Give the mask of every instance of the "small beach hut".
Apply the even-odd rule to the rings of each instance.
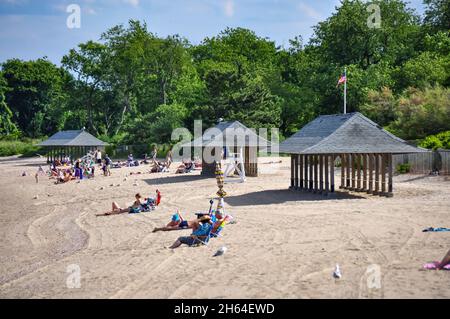
[[[380,126],[361,114],[355,113],[320,116],[308,124],[295,134],[280,144],[280,152],[291,154],[291,189],[320,193],[326,195],[335,192],[335,165],[336,159],[340,159],[341,170],[340,183],[340,188],[353,191],[385,196],[393,196],[393,169],[392,154],[426,153],[427,150],[410,145],[403,140],[386,131]]]
[[[69,156],[74,159],[84,156],[90,151],[97,149],[103,150],[108,144],[98,139],[82,129],[82,130],[61,131],[55,134],[45,141],[37,145],[43,147],[47,150],[47,162],[50,163],[57,159],[62,160],[65,156]]]
[[[183,147],[188,147],[201,148],[203,154],[210,154],[214,160],[208,159],[202,156],[202,175],[214,177],[216,169],[215,162],[220,162],[223,155],[227,156],[232,153],[237,154],[241,153],[244,162],[245,174],[250,177],[258,177],[258,150],[267,149],[269,142],[264,138],[256,134],[255,130],[248,128],[238,121],[221,121],[215,126],[205,131],[202,137],[196,139],[189,143],[183,145]]]

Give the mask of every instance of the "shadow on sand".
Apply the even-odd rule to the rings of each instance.
[[[208,177],[209,176],[197,175],[188,174],[184,175],[170,176],[161,175],[157,178],[153,179],[148,179],[144,180],[147,184],[152,185],[172,184],[177,183],[182,183],[193,182],[207,179],[211,179],[215,181],[214,178]],[[159,174],[161,173],[156,173]]]
[[[267,190],[234,196],[230,196],[225,198],[226,203],[232,206],[249,206],[262,205],[279,204],[294,201],[323,201],[332,200],[355,199],[364,199],[364,197],[344,192],[337,192],[331,196],[325,196],[308,192],[295,191],[287,189],[285,190]]]

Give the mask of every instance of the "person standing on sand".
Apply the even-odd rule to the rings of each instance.
[[[151,156],[152,154],[152,159],[155,164],[156,162],[157,155],[158,153],[157,146],[155,145],[154,144],[153,149]]]
[[[95,155],[97,163],[97,164],[101,165],[102,163],[102,154],[100,150],[98,149],[97,148]]]

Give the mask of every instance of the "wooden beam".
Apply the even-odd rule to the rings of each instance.
[[[368,172],[368,177],[369,185],[367,193],[372,194],[373,192],[373,187],[374,183],[373,179],[374,161],[374,154],[368,154],[369,167]]]
[[[356,171],[355,167],[356,161],[356,156],[355,154],[351,154],[351,185],[350,190],[355,191],[356,189]]]
[[[300,190],[303,190],[304,186],[304,168],[303,170],[304,162],[304,155],[299,155],[299,166],[300,180],[300,184],[299,186]]]
[[[319,156],[319,190],[318,188],[319,193],[323,193],[323,155],[319,155],[318,158]]]
[[[330,181],[329,170],[329,156],[328,154],[324,156],[324,167],[325,171],[324,176],[325,178],[324,183],[325,185],[324,190],[326,196],[328,194],[330,190],[329,185],[330,187],[329,179]]]
[[[387,162],[387,158],[386,154],[381,154],[381,194],[379,195],[385,196],[387,195],[386,188],[386,180]]]
[[[315,156],[311,155],[308,157],[310,158],[309,165],[309,191],[311,192],[313,191],[314,183],[314,177],[313,173],[314,163],[314,157]]]
[[[319,176],[318,172],[319,164],[319,155],[315,155],[314,160],[314,191],[315,193],[319,192]]]
[[[333,193],[335,192],[335,184],[334,171],[335,155],[331,155],[330,172],[330,192]]]
[[[340,189],[344,189],[345,187],[345,180],[346,166],[345,161],[346,163],[345,154],[341,154],[340,156],[341,162],[341,182]]]
[[[309,189],[309,178],[310,178],[308,174],[309,157],[310,156],[306,155],[304,157],[304,189],[305,191]]]
[[[356,187],[358,192],[362,191],[361,182],[361,161],[362,159],[361,154],[357,154],[356,156],[357,166],[356,164],[357,174],[357,185]]]
[[[393,161],[392,154],[388,154],[388,191],[387,196],[389,197],[393,197]]]
[[[290,187],[288,188],[293,189],[294,187],[294,182],[295,184],[294,177],[294,164],[295,166],[294,160],[294,156],[295,155],[291,154],[291,180]]]
[[[368,190],[367,185],[367,174],[368,166],[367,168],[368,162],[368,158],[367,160],[368,155],[366,154],[362,154],[363,162],[363,180],[362,191],[366,191]]]
[[[374,154],[375,158],[375,186],[373,194],[376,195],[378,195],[380,190],[380,158],[379,154]]]
[[[351,173],[352,159],[350,154],[346,154],[346,189],[350,189],[351,187]]]
[[[298,177],[298,156],[296,153],[294,156],[294,189],[298,189],[299,182]]]

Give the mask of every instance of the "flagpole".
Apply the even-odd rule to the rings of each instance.
[[[345,74],[344,91],[344,114],[347,114],[347,69],[345,66],[344,76]]]

